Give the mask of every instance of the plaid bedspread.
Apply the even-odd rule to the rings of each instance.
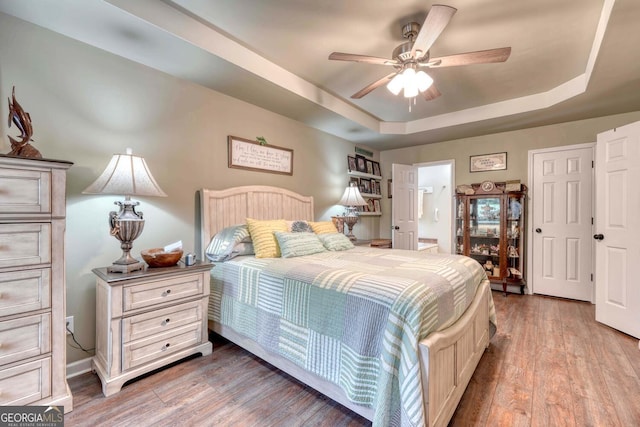
[[[425,419],[417,344],[431,332],[448,326],[461,316],[471,302],[480,283],[487,279],[483,269],[475,260],[466,257],[426,254],[418,251],[386,250],[357,247],[343,252],[328,252],[296,258],[259,259],[245,256],[218,264],[212,270],[209,318],[227,326],[259,343],[265,349],[288,359],[309,371],[341,387],[350,400],[358,404],[375,408],[374,426],[422,426]],[[491,306],[491,322],[495,324],[495,312]]]

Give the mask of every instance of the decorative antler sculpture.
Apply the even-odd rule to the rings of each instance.
[[[41,154],[35,147],[30,144],[32,140],[33,130],[29,113],[25,112],[16,99],[15,94],[15,85],[12,91],[12,99],[8,99],[9,111],[8,124],[9,128],[13,122],[21,132],[19,136],[20,140],[15,139],[8,135],[12,149],[9,155],[30,158],[42,158]]]

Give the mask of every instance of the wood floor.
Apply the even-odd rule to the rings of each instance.
[[[511,294],[505,298],[501,293],[493,292],[498,316],[498,331],[481,361],[451,422],[453,426],[640,426],[640,353],[637,340],[594,321],[594,305],[552,298]],[[74,398],[74,411],[64,416],[66,426],[265,426],[369,426],[368,421],[326,398],[230,343],[214,339],[214,352],[210,356],[191,359],[127,385],[116,395],[106,398],[102,395],[98,376],[88,373],[69,380]]]

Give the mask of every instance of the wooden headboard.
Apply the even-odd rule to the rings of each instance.
[[[236,187],[220,190],[200,189],[201,213],[201,245],[202,251],[206,248],[211,237],[225,227],[246,222],[246,218],[265,219],[305,220],[313,221],[314,215],[313,197],[301,195],[286,189],[276,187],[255,185]]]

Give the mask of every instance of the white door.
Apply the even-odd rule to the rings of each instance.
[[[640,121],[598,135],[596,150],[596,224],[594,237],[596,241],[596,320],[635,337],[640,339],[640,281],[637,277],[640,259],[640,171]]]
[[[417,250],[418,246],[418,222],[417,218],[418,214],[417,202],[418,180],[418,169],[412,166],[397,164],[392,164],[392,220],[391,224],[392,230],[392,248],[401,249]]]
[[[533,209],[532,233],[533,241],[532,289],[534,293],[593,302],[592,259],[593,261],[592,218],[593,145],[589,144],[565,149],[541,150],[533,153],[532,187],[530,195]]]

